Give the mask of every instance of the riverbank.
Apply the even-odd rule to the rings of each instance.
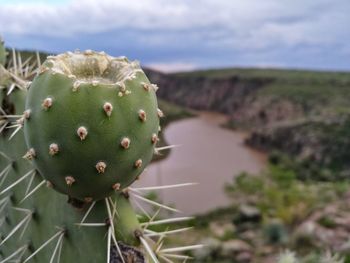
[[[163,100],[159,99],[158,101],[158,105],[159,109],[163,112],[164,118],[163,116],[160,120],[160,126],[161,130],[159,133],[159,141],[157,145],[157,147],[162,147],[170,145],[164,137],[164,132],[169,124],[175,121],[176,121],[187,118],[194,117],[195,115],[193,112],[185,108]],[[159,155],[154,155],[153,158],[152,162],[157,162],[167,158],[168,154],[170,153],[170,149],[168,149],[161,151]]]
[[[160,97],[191,109],[221,112],[230,116],[230,120],[226,126],[238,130],[245,130],[251,134],[247,141],[250,146],[269,153],[277,151],[288,155],[296,161],[301,163],[302,169],[297,168],[298,172],[304,173],[300,177],[329,181],[350,178],[349,150],[350,140],[348,135],[350,130],[350,76],[349,72],[331,72],[279,69],[227,68],[229,69],[208,70],[188,72],[173,74],[164,74],[157,72],[149,72],[150,78],[164,88],[159,90]]]
[[[224,207],[230,205],[230,200],[224,192],[225,185],[231,182],[234,175],[244,171],[252,173],[257,173],[264,169],[266,162],[266,155],[248,148],[244,143],[247,134],[233,131],[220,127],[227,120],[227,116],[222,114],[207,112],[197,112],[197,117],[184,119],[170,123],[164,132],[164,138],[169,144],[180,145],[172,150],[167,158],[159,162],[151,164],[143,174],[139,180],[138,185],[148,186],[153,185],[165,185],[192,182],[199,183],[188,188],[160,191],[157,192],[158,198],[167,204],[171,204],[187,215],[191,215],[208,212],[219,207]]]

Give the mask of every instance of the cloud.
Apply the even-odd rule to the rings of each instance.
[[[346,0],[340,1],[335,0],[331,5],[324,0],[316,1],[311,0],[299,1],[260,0],[238,1],[213,1],[205,0],[193,1],[179,0],[175,1],[157,0],[145,0],[141,1],[131,0],[89,0],[81,1],[75,0],[66,5],[57,6],[43,3],[5,4],[0,8],[0,24],[2,33],[27,34],[38,32],[43,35],[54,36],[70,36],[81,33],[94,33],[119,29],[140,30],[152,30],[187,31],[202,30],[202,36],[213,34],[218,30],[248,39],[255,36],[268,38],[272,36],[265,31],[273,32],[273,36],[285,37],[286,30],[297,28],[299,36],[295,40],[309,38],[308,27],[314,25],[316,29],[329,23],[334,24],[329,18],[337,19],[338,14],[348,17],[346,13],[337,2],[346,2]],[[324,36],[333,32],[323,32]]]
[[[187,6],[183,4],[166,4],[164,0],[124,1],[102,0],[101,1],[87,0],[83,2],[75,0],[64,6],[54,6],[42,3],[36,3],[17,5],[9,4],[3,5],[0,11],[0,24],[7,26],[1,29],[4,33],[9,32],[17,34],[30,34],[34,32],[40,32],[45,35],[64,36],[71,36],[76,33],[93,33],[121,28],[155,29],[160,28],[178,28],[179,25],[186,26],[185,22],[178,23],[180,17],[183,17],[184,13],[189,11]]]
[[[185,61],[192,65],[207,66],[242,64],[286,64],[286,61],[300,61],[300,66],[312,67],[313,63],[305,61],[304,56],[311,58],[307,53],[321,53],[334,52],[329,67],[337,67],[334,63],[336,57],[341,58],[340,52],[349,53],[350,33],[346,25],[350,24],[350,18],[347,12],[350,8],[350,2],[346,0],[296,0],[292,1],[282,0],[231,0],[199,0],[195,1],[183,0],[141,0],[90,0],[82,1],[74,0],[64,4],[48,4],[43,1],[18,4],[2,4],[0,10],[0,33],[7,39],[9,44],[24,48],[43,48],[52,52],[59,52],[67,49],[84,48],[92,48],[138,56],[147,63],[170,65]],[[327,67],[325,60],[321,66]]]

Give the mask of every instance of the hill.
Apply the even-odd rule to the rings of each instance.
[[[350,139],[348,135],[350,131],[350,72],[325,72],[294,70],[266,69],[238,69],[207,70],[172,74],[165,75],[157,72],[149,71],[150,78],[162,87],[159,91],[159,97],[183,106],[199,110],[210,110],[224,113],[230,115],[230,121],[226,126],[236,129],[242,129],[251,132],[246,144],[271,153],[277,150],[287,154],[296,160],[298,165],[309,167],[303,170],[301,177],[316,177],[323,180],[328,180],[336,178],[350,178],[350,165],[347,161],[350,157]],[[317,167],[321,167],[327,169],[321,173]],[[330,177],[328,169],[333,173]]]

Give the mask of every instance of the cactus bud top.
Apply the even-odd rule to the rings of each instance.
[[[115,58],[105,54],[89,50],[85,52],[74,53],[70,52],[51,57],[44,62],[41,69],[29,88],[26,104],[26,112],[30,112],[30,118],[24,118],[24,132],[28,149],[35,149],[35,158],[29,158],[45,179],[54,185],[54,189],[70,196],[84,201],[87,197],[92,200],[102,199],[130,185],[139,175],[151,160],[158,137],[159,115],[155,91],[137,62],[131,62],[124,57]]]

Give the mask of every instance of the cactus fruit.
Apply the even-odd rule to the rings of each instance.
[[[4,42],[0,36],[0,65],[5,65],[6,61],[6,54],[7,56],[6,50],[4,44]]]
[[[98,200],[111,195],[115,191],[121,190],[130,185],[135,180],[152,158],[158,138],[159,119],[155,91],[156,86],[150,83],[137,62],[130,62],[124,57],[115,58],[102,53],[86,51],[51,56],[44,62],[37,77],[32,81],[26,103],[26,116],[24,126],[25,136],[28,148],[27,157],[33,161],[35,167],[52,185],[55,190],[80,200]]]

